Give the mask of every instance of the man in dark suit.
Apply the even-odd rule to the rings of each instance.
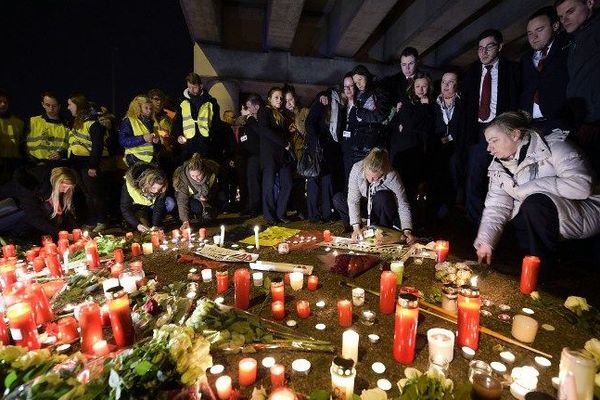
[[[390,100],[396,107],[398,102],[407,102],[407,96],[406,92],[408,87],[412,85],[416,72],[418,72],[419,54],[417,50],[413,47],[406,47],[402,52],[400,56],[400,63],[401,71],[391,76],[384,78],[382,85],[389,93]]]
[[[568,47],[564,36],[559,34],[559,22],[558,17],[553,7],[549,6],[540,9],[530,16],[527,25],[527,34],[529,43],[532,49],[521,58],[521,66],[522,88],[519,105],[521,109],[530,113],[533,118],[533,124],[543,135],[548,134],[555,128],[561,128],[568,129],[568,110],[566,96],[566,91],[569,80],[567,65]]]
[[[519,68],[517,64],[510,61],[502,56],[503,37],[501,32],[490,28],[481,33],[478,38],[478,53],[479,61],[472,65],[465,76],[464,94],[465,100],[465,126],[468,146],[468,166],[466,188],[466,205],[467,216],[478,227],[482,213],[487,189],[487,169],[491,161],[491,157],[487,151],[487,145],[483,133],[488,124],[498,115],[518,108],[519,86]]]

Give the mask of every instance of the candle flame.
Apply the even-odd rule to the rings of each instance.
[[[472,287],[477,287],[478,283],[478,276],[473,276],[472,278],[471,276],[470,282]]]

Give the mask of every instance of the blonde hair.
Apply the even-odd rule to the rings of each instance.
[[[520,133],[520,137],[521,139],[530,135],[530,133],[535,130],[529,128],[533,117],[527,111],[511,111],[500,114],[492,121],[488,127],[495,126],[508,135],[512,137],[518,132]]]
[[[367,170],[385,175],[391,170],[391,165],[388,154],[387,150],[375,147],[368,153],[364,160],[363,167],[364,170]]]
[[[161,195],[165,193],[168,185],[168,181],[166,176],[164,172],[160,169],[156,167],[146,168],[148,169],[141,173],[137,180],[137,184],[139,188],[145,195],[150,193],[149,189],[155,184],[160,184],[162,187],[160,194]]]
[[[282,88],[278,87],[273,87],[269,90],[268,95],[268,103],[267,108],[271,109],[272,113],[277,124],[280,125],[283,123],[284,119],[283,115],[280,110],[276,109],[277,108],[272,107],[270,102],[273,94],[278,91],[282,94],[282,98],[284,93]],[[284,99],[281,100],[284,101]]]
[[[130,118],[139,118],[141,115],[141,108],[143,104],[149,104],[153,106],[153,104],[150,99],[150,98],[145,95],[137,95],[130,103],[126,116]],[[151,119],[154,119],[154,111],[152,106],[152,111]]]
[[[74,186],[77,184],[77,175],[72,169],[65,167],[58,167],[51,170],[50,179],[52,190],[50,196],[47,200],[51,205],[53,210],[51,217],[52,219],[57,215],[70,210],[72,206],[73,192],[74,192],[73,187],[65,193],[61,193],[60,189],[61,184],[70,184]],[[62,203],[60,202],[61,198],[61,194],[62,194]]]

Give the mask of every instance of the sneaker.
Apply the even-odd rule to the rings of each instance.
[[[97,223],[97,224],[92,230],[93,233],[100,233],[105,230],[106,230],[107,227],[106,224],[102,223]]]

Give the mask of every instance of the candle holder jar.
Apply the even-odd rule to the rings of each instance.
[[[280,278],[274,278],[271,282],[270,289],[273,302],[274,301],[279,301],[284,302],[285,292],[284,294],[285,289],[284,288],[284,280]]]
[[[472,378],[472,382],[471,399],[476,400],[498,400],[501,398],[503,391],[503,386],[500,380],[488,373],[475,373]]]
[[[594,392],[595,363],[593,357],[588,353],[580,350],[576,350],[568,348],[562,348],[559,370],[559,394],[558,398],[566,398],[566,392],[564,383],[566,378],[572,375],[576,383],[577,399],[593,399]]]
[[[430,354],[429,359],[429,370],[433,371],[437,371],[447,377],[450,361],[442,354]]]
[[[476,374],[482,374],[491,376],[493,371],[491,367],[488,363],[481,360],[472,360],[469,364],[469,375],[468,373],[469,382],[473,383],[473,376]]]
[[[460,288],[457,302],[458,308],[458,316],[457,320],[458,330],[458,334],[457,341],[459,346],[467,346],[476,351],[478,347],[480,324],[479,326],[480,316],[481,300],[478,288],[476,287],[465,285]]]
[[[354,367],[354,360],[341,357],[335,357],[330,368],[332,389],[331,394],[331,400],[351,400],[354,393],[354,383],[356,375],[356,371]]]
[[[115,290],[111,299],[107,301],[110,318],[110,322],[116,344],[121,348],[131,346],[135,340],[135,335],[128,296],[126,292],[122,290]]]
[[[418,320],[418,298],[412,294],[403,294],[399,296],[396,309],[393,348],[393,354],[396,361],[402,364],[412,364],[414,358]]]
[[[456,315],[458,308],[457,302],[458,292],[458,287],[453,284],[445,284],[442,289],[442,305],[441,303],[443,309],[452,313]]]

